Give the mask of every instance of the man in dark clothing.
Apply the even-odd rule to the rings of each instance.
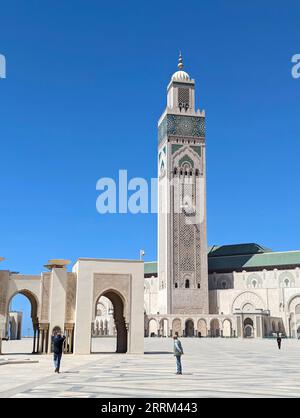
[[[176,358],[176,364],[177,370],[176,374],[181,375],[182,375],[182,368],[181,361],[181,357],[183,354],[183,349],[180,341],[178,338],[177,332],[173,338],[174,342],[174,355]]]
[[[59,373],[60,365],[63,349],[63,345],[66,337],[61,335],[60,333],[55,333],[53,337],[52,338],[53,348],[54,358],[55,372],[58,373]]]
[[[281,340],[282,340],[280,335],[278,331],[277,333],[277,339],[278,349],[281,349]]]

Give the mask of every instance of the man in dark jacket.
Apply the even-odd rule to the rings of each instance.
[[[277,332],[277,341],[278,349],[281,349],[281,336],[279,332]]]
[[[174,355],[176,358],[176,364],[177,370],[176,374],[182,375],[181,355],[183,355],[183,349],[180,340],[179,340],[177,335],[176,335],[173,337],[174,341]]]
[[[54,358],[55,372],[59,374],[61,360],[63,349],[63,345],[66,337],[61,335],[61,333],[59,332],[55,332],[53,337],[52,338],[53,348]]]

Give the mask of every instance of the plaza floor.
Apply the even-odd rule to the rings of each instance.
[[[61,375],[53,374],[52,356],[48,355],[19,354],[31,350],[31,340],[27,340],[3,342],[2,351],[7,354],[0,355],[0,397],[111,397],[283,397],[300,397],[300,340],[282,340],[282,350],[277,349],[276,340],[207,339],[187,338],[181,339],[185,353],[182,360],[183,366],[183,376],[175,375],[175,360],[172,354],[172,340],[167,338],[146,338],[145,343],[145,355],[110,354],[68,355],[63,356]],[[96,351],[105,351],[111,349],[115,343],[113,339],[99,339],[93,342]],[[38,363],[1,365],[4,360],[23,360],[27,359],[38,360]]]

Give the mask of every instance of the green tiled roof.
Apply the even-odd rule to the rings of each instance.
[[[268,252],[272,252],[272,250],[268,248],[259,245],[255,243],[247,243],[245,244],[238,244],[219,246],[214,246],[210,247],[208,252],[208,256],[214,256],[212,257],[221,256],[245,255],[251,254],[264,253]]]
[[[156,275],[157,273],[157,263],[156,261],[154,262],[145,262],[144,265],[144,274],[147,275]]]
[[[247,269],[252,270],[266,268],[276,267],[281,268],[285,266],[300,266],[300,251],[291,251],[289,252],[269,252],[256,254],[225,256],[208,257],[208,266],[209,272],[223,272],[247,270]]]
[[[210,273],[215,272],[228,272],[246,270],[253,270],[267,268],[283,268],[291,266],[300,266],[300,251],[273,252],[271,249],[255,244],[236,244],[238,245],[216,246],[209,247],[208,252],[208,269]],[[157,275],[157,262],[145,262],[144,267],[146,276]]]

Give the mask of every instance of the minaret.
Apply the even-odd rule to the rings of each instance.
[[[158,123],[158,219],[158,265],[159,287],[159,314],[192,313],[208,313],[208,280],[207,257],[206,218],[206,185],[205,162],[205,111],[195,110],[195,82],[183,68],[183,60],[180,52],[178,66],[178,71],[174,73],[167,88],[167,106]]]

